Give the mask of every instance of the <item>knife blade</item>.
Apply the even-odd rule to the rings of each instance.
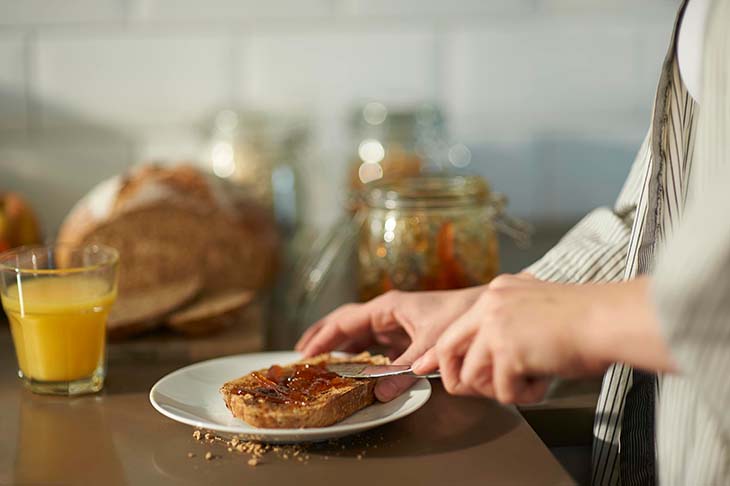
[[[377,378],[402,375],[407,376],[412,376],[418,378],[439,378],[441,373],[437,372],[425,375],[418,375],[413,372],[410,365],[375,365],[364,363],[335,363],[325,366],[328,370],[337,374],[342,377],[355,378]]]

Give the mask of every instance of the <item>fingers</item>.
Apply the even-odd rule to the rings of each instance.
[[[414,384],[417,379],[412,377],[404,376],[398,376],[379,379],[374,391],[377,399],[382,402],[388,402],[404,392]],[[393,361],[393,364],[410,364],[422,355],[426,347],[419,342],[409,346],[403,354]]]
[[[499,289],[506,289],[518,287],[524,287],[537,280],[531,274],[524,272],[516,274],[502,274],[494,278],[488,285],[488,289],[492,290]]]
[[[507,404],[517,403],[524,404],[535,403],[541,401],[544,397],[550,382],[548,378],[541,378],[539,379],[527,377],[519,373],[515,372],[511,366],[507,365],[495,371],[494,378],[495,397],[502,403]]]
[[[481,395],[489,397],[494,397],[492,356],[488,334],[481,328],[474,338],[467,352],[462,365],[459,378],[460,382],[466,384]]]
[[[356,353],[367,349],[376,343],[386,348],[382,351],[392,360],[398,358],[410,345],[412,341],[411,337],[403,329],[398,327],[387,333],[379,333],[374,323],[371,323],[370,329],[366,332],[364,332],[344,343],[338,346],[339,350],[350,353]]]
[[[544,400],[547,393],[550,387],[551,382],[550,378],[531,379],[527,378],[527,385],[518,398],[516,403],[523,404],[537,403]]]
[[[455,322],[442,336],[436,344],[436,353],[438,357],[438,363],[443,384],[447,391],[452,394],[463,395],[470,395],[475,394],[475,390],[468,385],[461,382],[460,374],[464,358],[479,327],[479,320],[474,318],[471,312],[467,312],[463,317]]]
[[[345,343],[338,346],[336,350],[348,353],[358,353],[368,348],[373,344],[373,340],[371,336],[364,336],[364,337],[352,340],[346,341]]]
[[[295,350],[301,352],[311,340],[314,336],[314,335],[320,331],[325,322],[324,320],[320,320],[313,325],[308,328],[302,335],[298,341],[295,346]]]
[[[514,403],[518,395],[525,387],[525,383],[519,383],[519,377],[510,366],[501,365],[494,375],[495,398],[505,404]]]
[[[438,369],[438,358],[435,347],[432,347],[413,363],[412,369],[416,374],[423,375],[428,374]]]
[[[370,335],[370,321],[371,303],[365,304],[349,304],[338,308],[313,326],[312,331],[303,335],[296,349],[303,353],[306,358],[323,352],[332,350],[349,341],[356,342],[369,341]]]

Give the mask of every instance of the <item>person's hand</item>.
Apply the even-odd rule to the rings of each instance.
[[[307,357],[335,349],[351,352],[361,351],[375,344],[385,346],[391,358],[396,358],[393,364],[410,364],[434,345],[445,329],[474,304],[485,287],[474,287],[465,289],[448,291],[416,292],[391,291],[363,304],[347,304],[337,309],[316,323],[303,334],[295,348]],[[388,401],[399,395],[413,384],[414,379],[406,377],[380,379],[374,392],[380,401]]]
[[[452,394],[485,396],[495,398],[504,403],[528,403],[542,400],[552,375],[571,377],[602,373],[611,361],[591,348],[589,334],[594,306],[604,296],[599,285],[565,285],[542,282],[524,274],[518,276],[504,275],[496,278],[481,294],[472,307],[441,335],[435,347],[414,364],[414,371],[423,375],[439,367],[445,388]]]

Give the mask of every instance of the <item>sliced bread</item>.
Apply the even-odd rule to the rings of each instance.
[[[342,420],[374,402],[375,380],[344,378],[326,370],[327,363],[363,363],[386,364],[390,361],[384,356],[363,353],[353,357],[341,357],[325,354],[285,366],[275,366],[253,372],[224,384],[220,390],[226,405],[233,415],[256,427],[263,428],[308,428],[329,426]]]
[[[232,324],[245,306],[250,303],[254,296],[252,291],[237,289],[233,289],[202,295],[189,304],[171,313],[165,320],[165,325],[170,328],[189,336],[198,336],[212,333]]]
[[[127,292],[120,295],[112,308],[108,319],[107,326],[110,339],[120,339],[156,328],[168,314],[191,301],[198,295],[202,288],[202,279],[196,275],[176,282],[166,283],[145,291],[135,292]]]

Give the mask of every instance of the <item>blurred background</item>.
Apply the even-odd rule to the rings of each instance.
[[[303,222],[325,229],[339,214],[353,156],[365,134],[352,119],[365,102],[378,101],[392,112],[427,103],[439,109],[446,153],[462,168],[486,176],[495,190],[508,195],[510,212],[543,228],[566,228],[592,207],[613,201],[647,127],[657,78],[677,4],[676,0],[450,0],[284,0],[267,2],[248,0],[81,0],[65,2],[1,0],[0,5],[0,190],[21,191],[36,209],[46,234],[52,234],[73,204],[97,182],[142,161],[191,161],[228,176],[233,173],[224,148],[215,153],[217,122],[227,124],[225,110],[233,110],[250,134],[263,125],[256,118],[266,117],[265,140],[276,147],[292,126],[302,128],[298,139],[286,146],[298,178],[298,209]],[[292,182],[285,173],[277,183],[285,185]]]
[[[109,209],[126,203],[114,193],[88,198],[65,228],[65,236],[78,243],[105,242],[122,250],[120,294],[108,324],[111,336],[136,337],[110,345],[111,373],[123,362],[193,360],[262,349],[289,349],[305,327],[339,304],[394,288],[452,288],[487,282],[498,271],[517,271],[535,260],[587,211],[613,202],[647,130],[659,71],[667,48],[678,0],[66,0],[0,0],[0,250],[40,239],[26,205],[33,207],[45,238],[53,238],[72,207],[98,183],[140,164],[191,164],[222,184],[224,179],[251,198],[234,217],[217,186],[186,169],[167,172],[150,168],[127,180],[127,199],[147,201],[137,211]],[[477,178],[462,186],[453,200],[465,201],[457,215],[428,207],[415,215],[384,196],[372,199],[366,225],[351,195],[385,175],[412,175],[426,170],[480,176],[508,199],[507,213],[535,227],[529,249],[495,231],[501,200],[488,196]],[[572,439],[550,414],[537,410],[527,419],[551,447],[581,444],[579,454],[559,456],[589,477],[591,430],[597,383],[578,406],[581,415],[564,420],[581,433]],[[374,207],[393,203],[395,212]]]
[[[0,195],[13,191],[26,202],[0,197],[0,249],[39,240],[21,206],[33,207],[44,238],[109,244],[122,250],[122,293],[115,309],[138,309],[135,298],[156,291],[178,299],[137,319],[145,330],[184,319],[191,334],[221,327],[202,323],[197,316],[228,316],[228,310],[246,307],[254,290],[259,309],[289,310],[280,320],[262,311],[251,328],[265,337],[250,347],[289,347],[302,329],[345,300],[371,297],[392,287],[407,289],[452,288],[487,282],[498,271],[518,271],[539,257],[590,209],[613,203],[649,124],[656,83],[671,31],[678,0],[276,0],[77,0],[60,3],[48,0],[0,0]],[[373,182],[427,172],[479,176],[508,200],[506,213],[520,222],[499,217],[504,200],[493,197],[478,179],[460,187],[457,199],[469,206],[459,217],[432,211],[383,213],[388,197],[367,203],[371,211],[366,217],[351,197]],[[128,190],[87,197],[58,237],[58,229],[77,201],[104,180],[122,174]],[[520,248],[508,227],[525,229],[523,221],[535,228],[530,248]],[[172,166],[184,163],[217,182],[211,185],[189,170],[167,172],[149,169],[150,163]],[[156,223],[136,217],[124,204],[155,212]],[[236,188],[235,200],[249,199],[235,208],[217,185]],[[130,178],[128,169],[143,165],[149,168]]]

